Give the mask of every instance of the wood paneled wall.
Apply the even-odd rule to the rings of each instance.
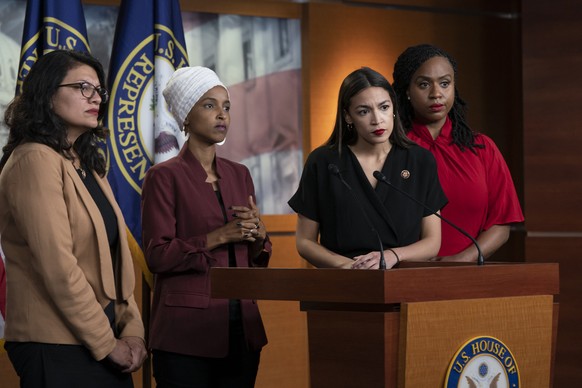
[[[526,257],[528,261],[554,261],[560,263],[560,309],[554,387],[571,387],[580,385],[582,349],[582,261],[580,256],[582,251],[582,213],[580,203],[582,196],[582,158],[579,153],[582,142],[582,126],[577,116],[579,111],[577,98],[582,82],[582,8],[576,0],[558,0],[550,4],[543,0],[528,0],[522,2],[523,72],[523,92],[525,183],[525,200],[528,231],[526,242]]]

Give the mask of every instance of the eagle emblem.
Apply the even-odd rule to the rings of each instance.
[[[468,386],[470,388],[498,388],[498,382],[500,378],[501,374],[502,373],[497,373],[491,380],[488,385],[483,385],[481,382],[474,378],[469,376],[464,376],[467,380]]]

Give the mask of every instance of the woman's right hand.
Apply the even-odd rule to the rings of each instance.
[[[259,211],[252,197],[253,196],[249,196],[249,202],[248,206],[232,206],[228,209],[234,211],[233,217],[235,218],[221,227],[207,234],[207,248],[211,250],[223,244],[241,242],[245,241],[250,242],[261,241],[265,239],[266,235],[265,227],[260,218]]]
[[[127,369],[123,370],[123,372],[131,373],[138,370],[142,365],[148,355],[144,340],[142,338],[133,336],[126,337],[121,338],[130,348],[132,355],[132,365]]]
[[[130,346],[126,342],[122,340],[116,339],[116,345],[113,350],[107,357],[117,368],[123,371],[128,370],[132,365],[133,361],[133,357],[132,352]]]
[[[223,226],[207,234],[207,248],[211,250],[221,245],[230,243],[243,242],[243,241],[254,242],[257,229],[256,228],[259,222],[258,218],[256,221],[248,220],[234,219]]]

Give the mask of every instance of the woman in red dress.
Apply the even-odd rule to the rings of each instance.
[[[477,241],[485,257],[490,256],[508,240],[511,223],[522,222],[524,219],[509,170],[495,143],[487,136],[473,131],[466,122],[465,105],[456,88],[457,64],[451,56],[440,48],[427,44],[407,48],[399,57],[394,67],[393,79],[402,120],[409,137],[421,146],[431,151],[436,159],[439,179],[449,202],[442,210],[442,215],[472,235]],[[476,248],[469,239],[447,224],[442,223],[442,242],[438,257],[444,261],[475,261],[478,255]]]

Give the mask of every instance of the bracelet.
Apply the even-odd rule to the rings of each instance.
[[[388,248],[388,250],[392,252],[396,258],[396,265],[400,264],[400,260],[398,255],[397,254],[392,248]]]

